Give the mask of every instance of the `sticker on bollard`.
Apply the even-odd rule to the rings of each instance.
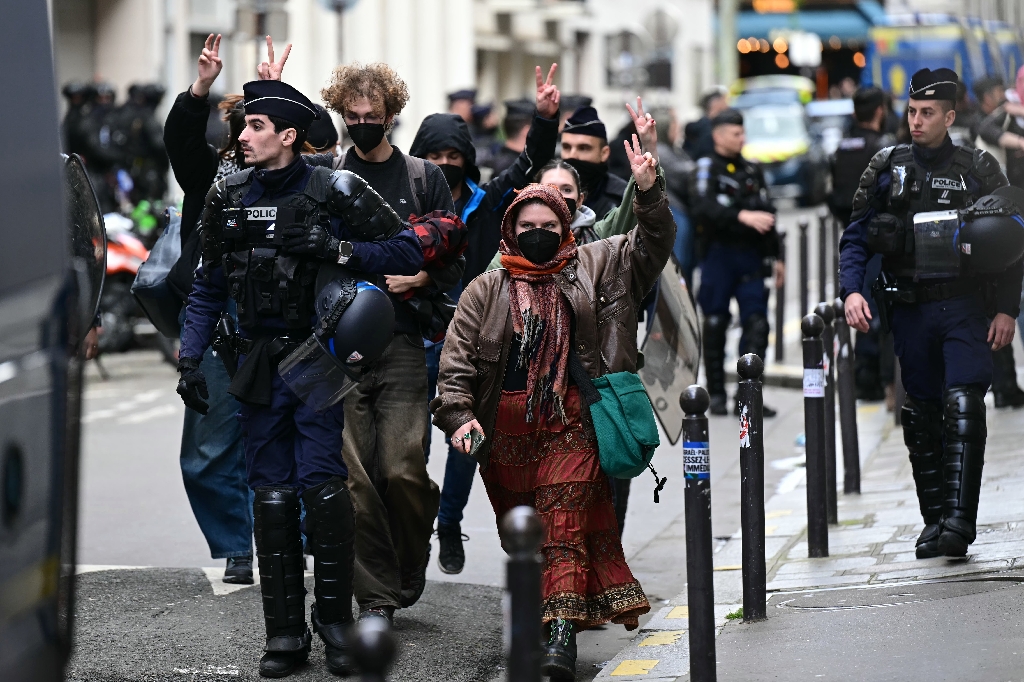
[[[804,368],[803,373],[803,396],[806,398],[824,398],[825,394],[825,371],[821,368]]]
[[[684,441],[683,447],[684,459],[684,474],[686,478],[706,479],[710,477],[709,442],[704,442]]]

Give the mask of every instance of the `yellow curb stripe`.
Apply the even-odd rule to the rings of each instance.
[[[659,663],[659,660],[625,660],[620,663],[610,675],[613,676],[639,675],[644,675],[649,674],[654,667]]]
[[[688,618],[688,606],[684,605],[682,606],[676,606],[666,615],[665,619],[681,619]]]
[[[664,631],[653,633],[640,642],[638,646],[642,647],[651,646],[672,645],[678,643],[682,636],[687,631],[683,630],[676,631]]]

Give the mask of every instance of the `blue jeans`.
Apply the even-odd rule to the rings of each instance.
[[[448,453],[438,515],[438,525],[459,525],[463,518],[463,512],[468,502],[477,466],[476,460],[452,447],[449,442]],[[437,383],[439,368],[439,360],[443,346],[443,341],[426,348],[429,399],[431,400],[437,395]],[[427,450],[424,456],[428,455],[432,428],[428,433]]]
[[[184,486],[195,517],[215,559],[252,555],[252,495],[246,483],[246,473],[241,429],[236,417],[239,405],[233,396],[227,393],[230,380],[221,360],[208,349],[201,364],[209,392],[209,411],[205,416],[186,407],[180,454],[180,462]]]

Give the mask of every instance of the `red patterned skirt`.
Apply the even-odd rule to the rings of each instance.
[[[550,422],[543,417],[526,422],[526,392],[503,392],[499,403],[488,466],[481,472],[492,506],[499,521],[514,506],[525,505],[534,507],[544,526],[542,590],[544,622],[559,618],[574,621],[581,630],[611,621],[632,630],[638,626],[638,617],[650,610],[649,602],[625,561],[613,506],[609,480],[600,467],[597,441],[583,429],[578,391],[570,386],[565,399],[566,424],[556,417]]]

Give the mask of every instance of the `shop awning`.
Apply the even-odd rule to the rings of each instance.
[[[867,41],[869,29],[876,24],[884,23],[885,13],[881,6],[873,0],[866,0],[846,8],[837,9],[805,10],[786,14],[776,13],[759,13],[752,11],[741,11],[737,18],[737,36],[741,38],[752,37],[768,39],[771,32],[779,30],[798,30],[816,33],[826,45],[829,38],[836,35],[842,41],[853,40]]]

